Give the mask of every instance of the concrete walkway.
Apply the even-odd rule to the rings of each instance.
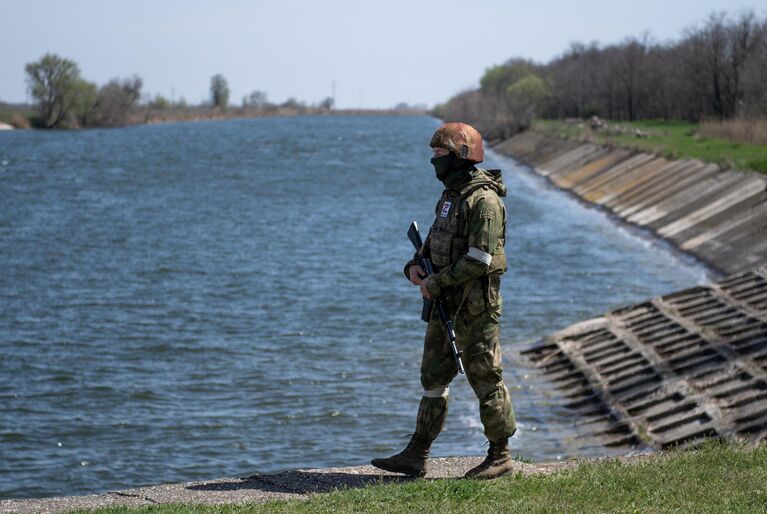
[[[297,470],[265,475],[255,475],[245,478],[226,478],[207,481],[160,485],[111,492],[95,495],[0,501],[0,513],[50,513],[67,512],[77,509],[91,509],[122,505],[139,507],[144,505],[168,503],[199,504],[218,504],[263,502],[280,499],[305,499],[312,494],[328,492],[341,488],[360,488],[373,484],[410,481],[414,479],[388,473],[367,465],[354,467]],[[466,471],[480,462],[482,457],[431,458],[427,479],[461,478]],[[515,471],[525,475],[546,474],[570,465],[566,463],[542,464],[520,463],[515,463]]]

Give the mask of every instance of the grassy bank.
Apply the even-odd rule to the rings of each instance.
[[[607,122],[605,127],[598,130],[592,130],[588,122],[579,122],[544,120],[537,120],[533,125],[534,129],[558,136],[583,139],[598,143],[630,148],[655,153],[672,159],[693,158],[718,164],[726,168],[758,171],[767,174],[767,145],[746,144],[722,138],[706,137],[701,135],[697,124],[678,121]]]
[[[509,476],[487,482],[458,479],[438,480],[420,480],[403,484],[389,484],[316,495],[305,501],[279,501],[260,505],[206,506],[158,505],[142,508],[113,508],[95,511],[101,513],[162,513],[183,512],[206,513],[285,512],[422,512],[446,513],[453,512],[753,512],[767,510],[767,447],[748,448],[716,443],[711,443],[696,451],[668,453],[630,463],[615,460],[589,463],[548,476]]]

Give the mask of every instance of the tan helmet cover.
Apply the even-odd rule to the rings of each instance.
[[[439,147],[447,149],[458,157],[476,163],[482,162],[484,158],[484,154],[482,138],[479,132],[471,126],[464,123],[455,122],[444,124],[435,132],[431,140],[430,145],[431,148]]]

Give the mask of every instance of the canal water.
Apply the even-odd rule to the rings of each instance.
[[[160,125],[74,132],[16,131],[0,135],[0,497],[8,498],[90,493],[154,483],[236,476],[294,468],[361,464],[402,447],[411,433],[421,391],[418,378],[423,331],[418,290],[405,280],[401,268],[412,252],[405,233],[412,219],[427,228],[441,189],[430,166],[428,140],[440,122],[430,117],[338,117],[264,119]],[[520,427],[513,441],[513,453],[537,461],[608,454],[598,441],[585,437],[550,386],[518,356],[519,349],[551,332],[615,307],[706,281],[707,271],[570,198],[511,160],[489,152],[486,167],[502,167],[507,186],[509,272],[503,283],[505,306],[501,331],[506,371]],[[474,395],[463,377],[454,382],[448,424],[434,447],[434,455],[479,455],[486,451]]]

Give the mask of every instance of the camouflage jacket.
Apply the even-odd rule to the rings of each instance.
[[[502,183],[500,170],[484,170],[478,168],[472,171],[470,180],[455,188],[445,189],[435,209],[435,219],[421,253],[430,258],[439,271],[427,284],[430,295],[437,296],[446,293],[454,298],[459,296],[461,301],[454,301],[452,305],[465,302],[470,312],[476,314],[489,308],[500,307],[500,275],[506,271],[506,260],[504,251],[506,220],[505,207],[501,199],[506,193],[506,188]],[[414,263],[414,258],[404,268],[407,277],[410,265]]]

